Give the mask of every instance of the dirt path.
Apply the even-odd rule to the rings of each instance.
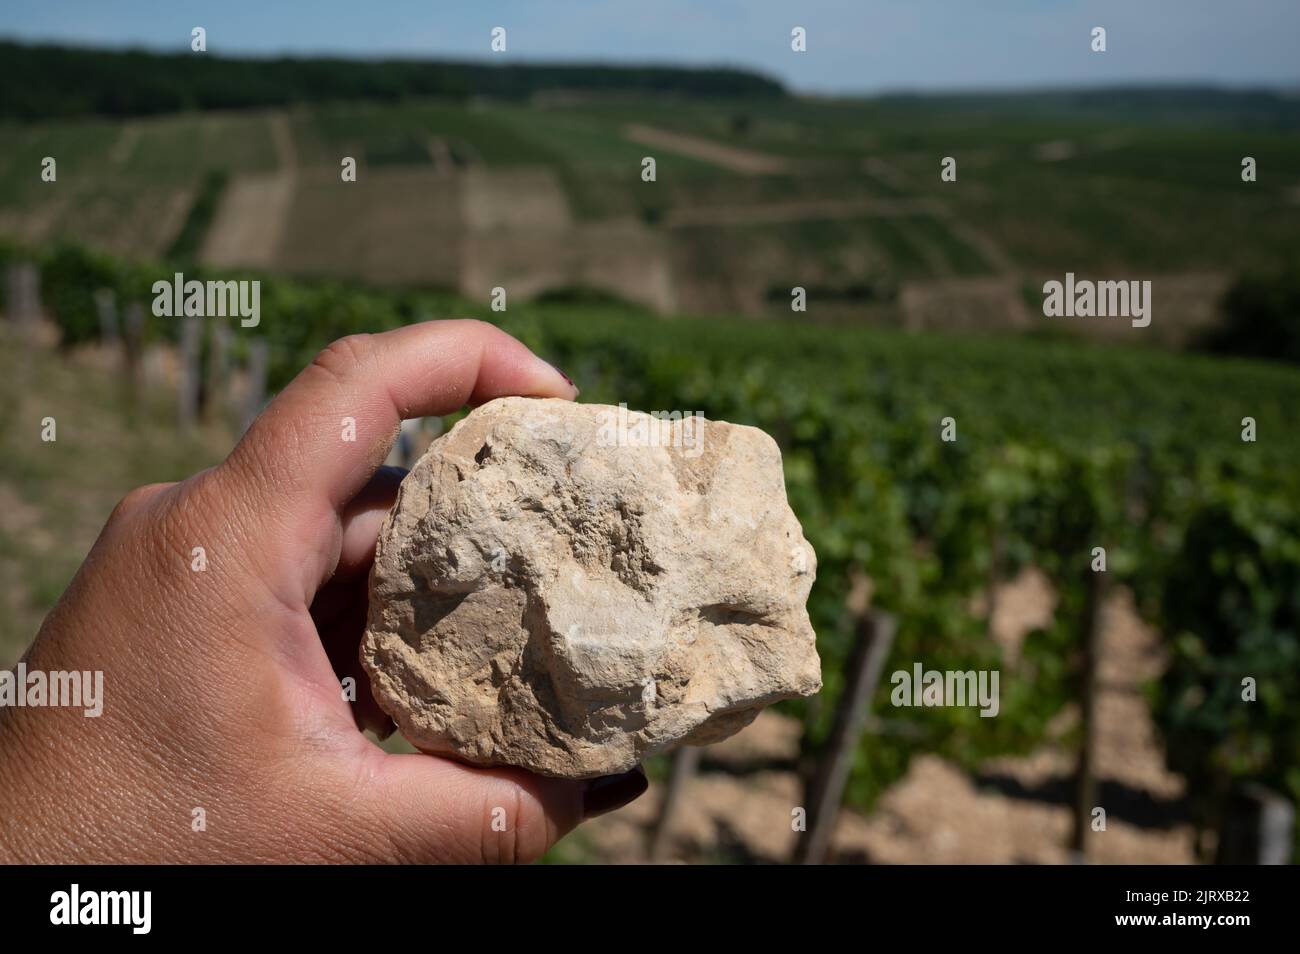
[[[297,174],[280,172],[266,175],[244,176],[234,179],[224,192],[220,205],[206,236],[200,254],[202,263],[218,268],[240,266],[270,268],[275,266],[297,183]]]
[[[268,123],[273,146],[281,171],[291,173],[297,171],[298,161],[297,152],[289,119],[287,113],[277,111],[268,114]]]
[[[844,834],[844,850],[851,851],[854,840],[864,857],[883,862],[1065,863],[1071,860],[1066,848],[1071,816],[1069,804],[1074,766],[1073,750],[1050,743],[1028,757],[990,760],[975,779],[943,760],[929,755],[914,762],[907,775],[881,801],[864,834],[851,826]],[[1103,863],[1193,863],[1192,831],[1183,819],[1179,802],[1185,787],[1182,779],[1165,768],[1162,748],[1141,686],[1158,673],[1162,665],[1158,635],[1138,619],[1129,595],[1123,591],[1106,603],[1099,703],[1098,766],[1100,801],[1108,813],[1106,831],[1090,833],[1088,860]],[[1018,580],[1002,589],[994,631],[1010,658],[1018,654],[1026,626],[1043,625],[1054,599],[1041,580]],[[1058,721],[1057,731],[1065,731],[1078,717],[1068,709]]]
[[[455,159],[446,139],[436,136],[427,138],[426,148],[435,172],[445,176],[455,176],[458,170]]]
[[[785,173],[791,169],[791,163],[780,157],[725,145],[700,137],[673,132],[639,124],[630,124],[624,127],[624,136],[631,141],[644,145],[665,150],[713,164],[731,171],[747,175],[768,175]]]
[[[267,113],[266,119],[279,170],[274,173],[245,175],[234,178],[227,187],[203,243],[199,257],[202,263],[218,268],[231,267],[275,268],[298,183],[298,155],[288,114],[280,110]]]
[[[137,144],[139,140],[141,128],[139,122],[129,121],[123,124],[119,136],[109,151],[109,162],[116,167],[124,166],[134,153]]]

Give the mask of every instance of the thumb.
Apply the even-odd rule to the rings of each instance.
[[[374,793],[382,802],[380,817],[387,819],[387,838],[399,860],[421,863],[530,863],[537,860],[584,819],[624,805],[645,791],[648,783],[640,769],[622,775],[584,781],[546,778],[515,768],[477,768],[429,754],[387,755],[383,780]]]

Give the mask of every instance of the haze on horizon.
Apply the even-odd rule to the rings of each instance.
[[[209,52],[218,55],[328,54],[362,58],[386,56],[554,62],[654,63],[737,66],[778,78],[794,91],[819,94],[982,90],[1178,83],[1300,89],[1295,40],[1300,34],[1300,4],[1292,0],[992,0],[807,0],[798,4],[776,0],[562,0],[440,4],[423,0],[386,0],[383,7],[346,0],[323,0],[307,5],[230,0],[183,4],[158,0],[109,5],[97,0],[8,0],[0,9],[0,37],[28,42],[187,51],[192,26],[206,28]],[[488,51],[492,27],[505,26],[509,49],[502,55]],[[1094,25],[1108,29],[1108,52],[1093,53],[1088,43]],[[808,52],[791,52],[790,29],[798,24],[807,30]]]

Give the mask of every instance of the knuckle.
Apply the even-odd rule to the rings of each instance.
[[[312,362],[313,367],[321,370],[340,383],[347,381],[362,367],[367,363],[373,349],[372,335],[362,333],[350,335],[337,339],[321,351]]]
[[[212,483],[212,470],[199,473],[177,484],[161,485],[144,514],[144,520],[140,527],[140,540],[160,555],[170,554],[181,546],[188,555],[196,531],[211,525],[216,505]]]
[[[173,486],[164,505],[158,508],[158,527],[165,531],[173,530],[182,525],[188,525],[198,518],[208,516],[214,505],[213,497],[217,490],[213,487],[214,469],[209,469],[198,473]]]
[[[472,336],[486,341],[508,338],[508,334],[499,327],[491,322],[475,318],[458,320],[458,324],[466,330]]]
[[[165,483],[155,483],[135,488],[125,494],[112,510],[108,520],[109,525],[119,524],[128,518],[146,509],[159,493],[173,485]]]

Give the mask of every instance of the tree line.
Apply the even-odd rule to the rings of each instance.
[[[88,115],[121,116],[212,109],[236,109],[339,100],[393,101],[429,96],[463,99],[474,95],[516,99],[547,91],[660,93],[725,97],[784,97],[782,84],[757,73],[731,68],[689,68],[647,65],[505,63],[403,59],[360,60],[326,57],[235,58],[203,53],[163,53],[140,50],[106,50],[0,41],[0,56],[9,77],[24,77],[24,81],[0,85],[0,118],[30,121]]]

